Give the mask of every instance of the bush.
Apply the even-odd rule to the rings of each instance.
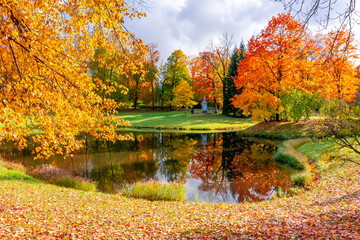
[[[20,163],[11,162],[7,161],[0,160],[0,166],[4,167],[5,168],[10,170],[14,170],[22,173],[26,173],[26,168]]]
[[[296,156],[295,156],[290,153],[286,152],[286,149],[280,146],[278,150],[274,156],[273,157],[274,160],[279,163],[283,165],[285,165],[295,170],[304,170],[305,168],[304,164],[297,159]]]
[[[89,180],[84,179],[80,178],[72,177],[63,177],[55,180],[55,184],[59,186],[71,188],[86,191],[95,192],[97,187],[95,183],[94,183]]]
[[[128,197],[141,198],[149,200],[155,200],[178,201],[184,201],[186,196],[186,188],[182,184],[178,183],[164,183],[156,181],[149,181],[147,182],[143,182],[135,183],[134,185],[125,187],[122,192],[122,194]]]
[[[312,175],[308,174],[304,173],[306,174],[296,175],[292,176],[291,179],[292,182],[294,186],[298,187],[302,187],[302,188],[307,186],[311,184],[312,181],[311,176]]]
[[[285,119],[296,121],[300,120],[304,117],[309,118],[312,112],[320,109],[323,103],[323,100],[321,96],[314,94],[310,94],[304,93],[299,90],[292,90],[290,93],[284,94],[281,98],[282,105],[284,106],[284,112],[281,114],[285,116]]]
[[[288,188],[287,194],[288,192],[289,196],[293,196],[298,195],[304,190],[298,187],[293,187],[289,189]]]
[[[37,178],[47,181],[52,182],[59,178],[70,177],[71,175],[70,173],[63,169],[57,167],[51,164],[43,164],[45,165],[38,166],[34,168],[29,170],[29,174]]]

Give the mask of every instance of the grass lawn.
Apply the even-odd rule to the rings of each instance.
[[[7,170],[0,166],[0,239],[270,239],[358,239],[360,231],[360,167],[353,164],[337,165],[327,169],[325,164],[320,174],[320,180],[312,185],[309,190],[293,197],[279,198],[271,201],[256,203],[228,204],[215,204],[159,201],[151,201],[129,198],[118,195],[112,195],[68,189],[35,181],[31,178],[13,171]],[[307,143],[304,147],[306,153],[311,159],[315,156],[311,149],[315,148],[323,151],[322,146],[316,143]]]
[[[163,112],[144,112],[138,111],[140,112],[131,111],[133,112],[121,112],[117,115],[131,122],[132,127],[125,129],[127,130],[132,129],[130,130],[141,128],[149,128],[161,130],[178,130],[201,131],[211,131],[242,130],[247,128],[257,123],[247,119],[226,117],[226,116],[219,114],[206,114],[196,113],[195,115],[191,115],[190,112],[179,111]]]

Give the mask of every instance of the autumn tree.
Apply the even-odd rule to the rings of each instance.
[[[353,35],[344,30],[345,31],[332,31],[325,35],[321,35],[321,42],[324,47],[321,55],[320,56],[320,60],[322,63],[321,70],[324,75],[321,82],[322,87],[319,89],[319,93],[327,99],[340,99],[348,102],[352,102],[356,100],[356,94],[360,84],[360,80],[356,76],[356,69],[353,63],[358,57],[357,54],[357,50],[353,43],[354,41]]]
[[[184,54],[182,50],[175,50],[167,60],[162,73],[164,81],[162,88],[164,90],[163,97],[167,102],[171,109],[171,104],[174,99],[174,95],[173,91],[175,87],[183,80],[188,82],[190,78],[188,66],[188,57]]]
[[[159,51],[157,50],[155,45],[150,45],[148,51],[147,56],[147,60],[144,67],[145,73],[145,82],[144,84],[145,86],[142,92],[146,94],[147,94],[148,97],[151,103],[152,109],[155,109],[156,96],[155,87],[156,89],[156,84],[158,79],[159,69],[158,63],[160,59]],[[146,100],[146,96],[142,96],[145,98]]]
[[[116,56],[109,56],[105,48],[96,48],[95,51],[93,60],[89,63],[90,74],[92,78],[95,85],[94,91],[103,99],[109,98],[115,101],[120,104],[125,101],[128,89],[124,84],[122,80],[123,76],[115,69],[120,65],[115,62]]]
[[[232,105],[232,100],[235,96],[236,95],[241,93],[243,89],[237,89],[234,82],[234,78],[236,77],[238,68],[239,62],[245,59],[245,52],[246,52],[244,43],[242,41],[239,48],[235,48],[231,57],[228,73],[223,82],[223,109],[222,114],[229,116],[233,116],[242,115],[242,113],[239,113],[239,109],[234,107],[233,103]]]
[[[216,110],[222,96],[222,81],[216,73],[217,56],[212,52],[201,52],[198,56],[192,59],[190,67],[191,77],[191,81],[194,87],[199,99],[198,100],[202,99],[205,97],[208,102],[212,101]]]
[[[17,0],[0,0],[0,72],[1,116],[0,141],[11,140],[16,142],[20,149],[27,146],[30,134],[37,130],[43,134],[31,135],[32,140],[38,145],[35,152],[46,157],[55,154],[69,154],[73,150],[81,147],[82,141],[76,138],[80,132],[86,132],[97,137],[104,137],[110,140],[120,138],[114,131],[117,125],[126,124],[112,114],[118,106],[112,99],[102,98],[94,92],[95,86],[92,78],[89,74],[89,62],[93,59],[95,48],[106,49],[108,56],[116,56],[115,60],[118,64],[116,71],[136,73],[138,65],[136,56],[144,47],[141,40],[134,39],[134,34],[127,31],[124,25],[124,19],[145,16],[130,7],[125,1],[89,1],[85,0],[56,2],[47,0],[39,1]],[[104,67],[110,68],[105,60],[103,60]]]
[[[222,95],[226,94],[225,93],[224,82],[227,76],[228,70],[230,65],[230,61],[234,44],[233,39],[233,35],[226,33],[224,33],[222,37],[219,40],[219,44],[215,44],[211,43],[209,47],[209,51],[213,52],[217,60],[213,62],[213,66],[215,70],[215,73],[221,81],[222,85],[223,92]],[[223,106],[224,104],[224,99],[222,104]]]
[[[333,0],[315,0],[311,1],[303,0],[273,0],[273,1],[282,3],[286,11],[290,11],[300,18],[303,24],[308,24],[312,19],[324,28],[327,28],[335,19],[341,27],[347,25],[351,27],[358,22],[358,15],[356,9],[356,0],[335,1]]]
[[[234,80],[236,85],[239,89],[243,88],[242,94],[236,96],[233,105],[243,110],[245,115],[252,115],[252,118],[266,120],[280,120],[280,114],[284,109],[281,103],[281,96],[286,93],[294,89],[305,91],[311,86],[314,79],[313,75],[315,74],[313,56],[316,51],[315,43],[311,38],[304,27],[299,21],[295,20],[288,14],[281,14],[272,18],[265,29],[261,31],[260,35],[251,38],[248,44],[248,50],[246,55],[246,59],[240,62],[238,70],[238,75]]]
[[[171,104],[174,106],[178,108],[180,107],[184,107],[186,109],[190,108],[198,102],[193,101],[194,97],[194,93],[190,85],[187,81],[183,80],[174,88],[173,92],[174,96],[173,102],[172,100]]]

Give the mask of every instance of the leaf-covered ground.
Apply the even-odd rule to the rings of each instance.
[[[277,199],[269,202],[236,204],[215,204],[168,202],[155,202],[131,199],[115,195],[109,195],[98,193],[90,193],[53,186],[36,182],[30,179],[20,180],[11,180],[5,177],[0,177],[0,239],[262,239],[266,238],[279,239],[360,239],[360,187],[359,166],[349,165],[342,167],[341,171],[332,170],[322,174],[321,179],[312,189],[294,197]],[[3,176],[10,173],[2,171]],[[15,178],[23,178],[17,174]]]

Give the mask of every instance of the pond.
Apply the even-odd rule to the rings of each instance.
[[[277,148],[278,143],[264,140],[244,138],[238,136],[236,132],[201,134],[167,133],[152,133],[134,132],[128,134],[132,135],[133,140],[111,143],[94,139],[88,142],[88,147],[76,152],[72,158],[65,159],[61,156],[56,156],[47,160],[43,159],[34,160],[30,154],[31,150],[18,151],[14,147],[6,145],[2,147],[1,153],[4,160],[19,162],[27,167],[31,167],[50,163],[80,176],[85,177],[97,182],[99,191],[110,193],[115,193],[125,184],[131,184],[139,181],[154,180],[167,182],[176,181],[181,182],[186,185],[187,193],[187,201],[211,202],[216,203],[233,203],[269,200],[276,192],[278,188],[285,189],[290,188],[290,178],[271,158]]]

